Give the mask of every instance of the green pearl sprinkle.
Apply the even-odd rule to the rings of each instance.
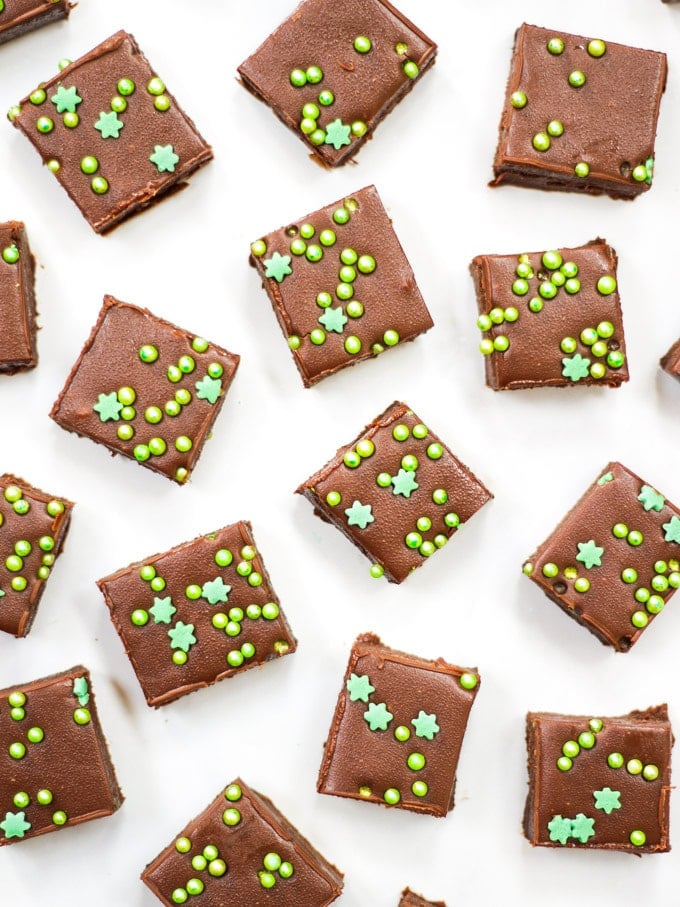
[[[621,539],[626,538],[629,531],[627,525],[622,523],[616,523],[612,528],[612,533],[616,538]]]
[[[262,616],[265,620],[274,620],[279,617],[280,610],[277,604],[273,602],[270,602],[265,604],[262,608],[261,612]]]
[[[558,769],[563,772],[569,771],[573,765],[572,759],[566,756],[562,756],[557,759],[556,764]]]
[[[383,341],[385,345],[389,347],[394,346],[399,343],[400,337],[397,331],[393,330],[386,330],[383,336]]]
[[[238,809],[233,808],[229,808],[223,812],[222,819],[223,823],[229,827],[233,827],[239,824],[241,820],[241,815]]]
[[[103,177],[95,177],[91,180],[91,184],[92,191],[96,194],[104,194],[108,191],[109,187],[108,181]]]
[[[474,674],[470,672],[464,672],[459,679],[460,686],[464,689],[469,690],[475,689],[478,683],[478,677]]]
[[[512,93],[510,100],[511,105],[516,109],[521,109],[525,107],[528,102],[527,96],[522,90],[518,90]]]
[[[576,758],[579,754],[581,749],[578,743],[574,740],[569,740],[563,744],[562,749],[562,753],[566,756],[571,759]]]
[[[159,96],[154,98],[154,108],[160,112],[164,112],[171,108],[171,104],[170,98],[167,95],[163,94]]]
[[[543,575],[549,578],[553,578],[557,576],[559,572],[557,565],[551,562],[547,562],[549,563],[544,564],[542,570]]]
[[[128,78],[123,78],[118,81],[117,86],[117,90],[119,94],[124,96],[128,96],[134,93],[135,89],[135,84],[133,80]]]
[[[26,753],[26,748],[23,743],[19,742],[13,742],[8,748],[8,753],[11,758],[17,760],[23,759]]]
[[[407,61],[403,63],[402,68],[406,76],[411,79],[415,79],[419,73],[419,68],[417,64],[413,61]]]
[[[73,719],[75,723],[81,726],[87,725],[91,720],[91,715],[88,709],[84,708],[76,708],[73,713]]]
[[[372,48],[372,43],[370,39],[364,35],[360,35],[355,38],[353,44],[355,51],[361,54],[365,54],[369,52]]]
[[[306,74],[303,70],[299,69],[295,69],[291,71],[289,77],[290,83],[295,87],[304,87],[307,82],[307,78]]]
[[[602,57],[606,51],[606,46],[605,42],[599,39],[592,39],[587,46],[587,51],[589,55],[595,58]]]
[[[636,570],[631,567],[626,567],[621,572],[621,578],[625,584],[632,584],[636,582],[638,578],[638,574]]]
[[[579,577],[574,583],[574,588],[576,592],[583,593],[587,592],[590,588],[590,581],[585,577]]]
[[[513,282],[512,287],[512,291],[515,295],[522,296],[526,295],[529,291],[529,286],[528,281],[522,278],[519,278]]]
[[[42,116],[37,119],[36,123],[36,127],[39,132],[43,134],[47,134],[51,132],[54,128],[54,122],[50,117]]]
[[[27,732],[27,738],[31,743],[35,744],[39,743],[43,741],[45,735],[43,729],[39,727],[31,727]]]
[[[421,440],[428,436],[428,427],[421,423],[417,423],[413,428],[413,434],[414,438]]]
[[[618,769],[622,767],[624,763],[624,758],[622,754],[617,752],[615,752],[608,755],[607,760],[608,766],[614,769]]]
[[[319,236],[319,240],[322,245],[326,247],[331,247],[335,244],[337,239],[336,234],[332,229],[325,229],[320,232]]]
[[[15,806],[21,809],[25,809],[30,803],[30,798],[27,793],[22,791],[15,794],[13,798],[13,802]]]
[[[52,821],[54,825],[61,826],[65,825],[68,819],[66,812],[62,810],[54,812],[52,816]]]
[[[563,264],[560,269],[563,274],[568,278],[573,278],[577,276],[579,271],[578,267],[575,263],[570,261]]]
[[[15,707],[10,710],[10,717],[15,721],[22,721],[25,717],[25,710],[20,707]]]
[[[376,270],[376,262],[373,256],[364,254],[359,257],[357,261],[357,267],[360,272],[364,274],[369,274]]]
[[[586,76],[582,71],[578,70],[574,70],[569,74],[568,79],[569,84],[573,87],[578,88],[582,87],[586,82]]]
[[[201,854],[196,854],[191,861],[191,865],[194,870],[199,872],[204,871],[207,867],[207,861],[205,857]]]
[[[656,780],[659,776],[659,770],[657,766],[653,764],[648,764],[644,766],[642,773],[644,779],[648,781],[652,781]]]
[[[584,749],[591,749],[595,744],[595,737],[593,733],[589,731],[584,731],[579,735],[578,740],[579,745]]]
[[[360,301],[356,300],[351,300],[347,305],[345,310],[347,315],[352,318],[357,318],[361,317],[364,313],[364,306]]]
[[[61,169],[61,163],[56,159],[52,158],[45,163],[49,171],[55,174]]]
[[[161,95],[165,90],[165,86],[163,82],[159,77],[155,76],[147,83],[146,89],[148,93],[152,95],[157,96]]]
[[[316,66],[309,66],[306,71],[306,75],[307,81],[313,84],[317,84],[322,81],[323,77],[323,72],[320,67]]]
[[[351,355],[355,355],[360,352],[362,346],[360,338],[354,335],[350,335],[345,339],[344,343],[344,347],[346,352]]]
[[[628,761],[626,765],[626,771],[630,774],[635,776],[641,774],[643,770],[643,763],[638,759],[635,758]]]
[[[366,438],[358,442],[356,446],[356,450],[360,457],[365,458],[371,457],[375,451],[375,445],[370,439]]]
[[[610,368],[614,369],[618,369],[622,367],[624,363],[625,359],[624,355],[618,351],[613,351],[608,354],[607,359],[607,364]]]
[[[643,534],[639,531],[633,530],[628,533],[627,541],[630,545],[636,547],[642,544],[643,540]]]
[[[48,789],[39,789],[36,795],[37,802],[41,805],[48,805],[52,802],[53,798],[52,792]]]
[[[577,177],[581,178],[585,178],[589,175],[590,171],[590,167],[587,162],[581,161],[576,164],[574,168],[574,172]]]
[[[446,490],[442,488],[435,490],[432,494],[432,499],[434,503],[441,505],[446,504],[448,500],[448,494]]]
[[[460,520],[459,516],[455,513],[452,512],[445,515],[444,520],[445,525],[449,528],[457,528],[460,524]]]
[[[537,313],[543,310],[543,300],[538,297],[533,297],[528,303],[528,307],[532,313]]]
[[[333,212],[332,219],[336,224],[343,225],[349,222],[350,218],[350,213],[346,207],[342,207],[337,209]]]
[[[29,95],[29,99],[32,104],[36,105],[40,105],[45,102],[46,98],[46,92],[41,88],[37,88]]]
[[[384,568],[380,563],[375,563],[371,565],[369,570],[370,576],[377,579],[382,577],[384,574]]]
[[[237,784],[230,784],[226,789],[224,793],[225,798],[230,802],[238,802],[242,797],[242,791],[241,787]]]
[[[665,603],[662,597],[657,594],[652,594],[645,604],[646,610],[651,614],[658,614],[663,610]]]
[[[420,547],[422,543],[422,537],[419,533],[415,532],[409,532],[405,538],[405,542],[406,546],[412,549],[415,549]]]
[[[631,619],[631,623],[638,629],[642,629],[647,626],[649,618],[645,612],[641,611],[637,611],[632,614]]]
[[[555,55],[561,55],[564,50],[564,44],[563,40],[557,37],[553,37],[548,41],[547,45],[547,49],[550,54]]]
[[[645,181],[647,177],[647,171],[645,165],[638,165],[632,170],[631,175],[634,181],[641,182]]]
[[[66,112],[63,116],[63,124],[68,128],[75,128],[79,125],[80,119],[77,113],[73,112]]]
[[[342,498],[340,493],[336,491],[330,491],[326,496],[326,501],[329,506],[333,507],[338,506],[341,502]]]
[[[338,276],[340,280],[345,283],[351,283],[355,281],[357,276],[355,268],[351,266],[347,265],[343,265],[338,272]]]
[[[401,796],[398,790],[394,788],[388,788],[384,793],[383,798],[385,802],[389,805],[395,805],[400,802]]]
[[[175,448],[180,452],[185,453],[189,451],[193,447],[193,443],[189,437],[185,436],[179,436],[175,441]]]
[[[435,442],[427,446],[426,452],[429,459],[436,460],[440,459],[443,455],[444,451],[443,446],[439,443]]]
[[[180,905],[185,904],[188,899],[188,895],[187,891],[183,888],[178,888],[172,891],[171,897],[172,903]]]
[[[545,152],[550,148],[551,140],[548,134],[544,132],[539,132],[534,135],[532,139],[532,144],[535,149],[540,152]]]
[[[143,609],[136,609],[131,613],[130,618],[133,625],[141,627],[146,625],[149,620],[149,615],[147,611]]]
[[[547,127],[547,131],[550,136],[554,137],[558,137],[562,135],[564,131],[564,127],[560,120],[553,120],[548,123]]]
[[[14,691],[8,695],[8,703],[11,707],[15,708],[22,707],[26,704],[26,696],[23,692],[19,691]]]
[[[641,830],[634,830],[630,832],[629,838],[630,842],[635,846],[643,846],[646,842],[646,837],[645,833]]]
[[[99,163],[96,157],[92,156],[86,156],[81,159],[80,165],[82,173],[88,174],[92,174],[96,172],[99,167]]]
[[[601,277],[600,277],[597,283],[597,290],[602,295],[610,295],[617,289],[617,283],[614,277],[610,275],[606,275]]]

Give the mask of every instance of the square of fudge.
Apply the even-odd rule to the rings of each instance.
[[[200,903],[206,907],[222,907],[227,904],[261,907],[273,903],[286,907],[325,907],[341,895],[343,884],[343,874],[321,855],[279,811],[270,800],[237,778],[200,814],[194,818],[142,873],[142,880],[166,907],[184,903],[192,897],[201,894]]]
[[[305,386],[309,387],[329,375],[360,360],[375,356],[400,342],[411,340],[434,325],[416,283],[414,275],[375,187],[369,186],[258,240],[251,245],[251,262],[259,273]]]
[[[74,5],[65,0],[5,0],[0,11],[0,44],[1,44],[56,21],[68,18],[70,11]]]
[[[69,528],[73,504],[64,498],[58,498],[29,485],[26,481],[11,474],[5,474],[0,477],[0,630],[22,637],[28,633],[33,623],[47,581],[55,563],[63,548]]]
[[[132,35],[120,30],[83,57],[67,66],[51,79],[43,82],[9,112],[10,119],[33,144],[46,166],[57,178],[95,232],[105,233],[127,218],[187,185],[186,180],[195,170],[212,159],[212,150],[143,55]]]
[[[295,651],[297,644],[272,586],[261,556],[255,544],[250,523],[242,521],[131,565],[98,581],[116,627],[149,704],[157,707],[217,681]]]
[[[544,386],[604,385],[615,388],[629,379],[621,308],[617,282],[617,254],[604,240],[596,239],[580,247],[514,255],[483,255],[473,258],[470,268],[475,285],[479,315],[477,324],[482,334],[480,350],[484,356],[487,385],[495,390],[511,390]]]
[[[680,584],[680,511],[652,486],[618,462],[611,462],[524,565],[523,572],[540,587],[548,597],[605,644],[626,652],[662,610]]]
[[[429,660],[387,648],[375,634],[363,634],[355,640],[327,739],[317,784],[320,793],[370,802],[441,817],[453,809],[457,766],[470,711],[479,687],[480,679],[476,668],[460,668],[441,659]]]
[[[425,899],[423,896],[418,894],[407,887],[401,894],[401,896],[398,907],[446,907],[445,902],[441,901],[433,902]]]
[[[37,314],[34,287],[34,272],[35,262],[30,249],[24,224],[20,222],[8,222],[0,224],[0,304],[1,308],[0,355],[0,374],[12,374],[35,367],[38,362],[37,339]]]
[[[386,576],[390,582],[400,583],[438,549],[443,547],[460,526],[476,513],[493,495],[452,453],[405,403],[395,402],[376,418],[348,445],[340,449],[325,466],[299,486],[297,491],[311,502],[317,515],[334,525],[373,562],[369,571],[373,577]]]
[[[98,719],[89,673],[83,666],[76,666],[67,671],[0,691],[0,814],[0,846],[113,814],[121,805],[124,798],[117,781],[105,738]]]
[[[608,195],[613,198],[633,198],[649,189],[653,179],[654,147],[660,102],[666,85],[667,65],[665,54],[524,24],[517,30],[494,164],[494,186],[507,184],[551,190],[559,190]]]
[[[353,157],[383,119],[411,89],[416,81],[435,63],[437,45],[386,0],[304,0],[295,10],[238,69],[243,85],[271,108],[278,118],[301,138],[326,166],[339,166]]]
[[[669,832],[670,768],[673,737],[666,704],[622,716],[606,718],[555,714],[540,712],[527,714],[526,732],[528,753],[529,788],[524,815],[524,833],[533,846],[588,848],[625,851],[637,854],[670,851]]]
[[[660,360],[660,367],[668,374],[677,380],[680,380],[680,338],[672,345],[668,351]]]
[[[182,484],[189,479],[221,408],[238,366],[240,357],[147,311],[106,295],[99,317],[50,414],[61,427],[98,443]]]

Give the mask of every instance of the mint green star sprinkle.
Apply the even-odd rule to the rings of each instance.
[[[120,417],[120,413],[124,406],[118,400],[116,391],[109,394],[99,394],[97,403],[93,406],[93,410],[98,413],[101,422],[105,422],[109,420],[118,421]]]
[[[153,154],[149,155],[149,160],[154,164],[159,172],[174,172],[175,166],[180,160],[179,156],[175,153],[172,145],[161,146],[155,144]]]
[[[172,597],[168,596],[164,598],[155,597],[153,606],[149,608],[149,612],[153,615],[155,623],[170,624],[172,618],[177,610],[172,603]]]
[[[119,119],[114,111],[107,113],[102,111],[97,121],[94,126],[101,134],[102,139],[111,138],[118,139],[120,131],[125,124]]]
[[[352,673],[346,684],[346,688],[350,696],[350,702],[361,701],[367,703],[370,696],[376,690],[371,684],[368,675],[363,675],[359,676]]]
[[[665,498],[654,489],[647,485],[643,485],[637,499],[639,501],[643,504],[645,511],[653,510],[659,512],[662,510],[665,504]]]
[[[571,823],[571,835],[582,843],[586,843],[595,833],[594,828],[595,819],[591,818],[587,818],[583,813],[579,813]]]
[[[665,532],[665,541],[671,542],[680,543],[680,519],[675,515],[673,515],[668,523],[662,525]]]
[[[603,475],[598,479],[597,484],[598,486],[602,486],[614,480],[614,476],[611,472],[607,472],[607,473]]]
[[[393,495],[401,495],[408,499],[413,491],[418,489],[419,485],[415,480],[415,471],[408,471],[401,468],[397,475],[391,478],[391,482],[393,486]]]
[[[416,731],[416,736],[432,740],[436,734],[441,730],[436,721],[436,714],[428,714],[420,710],[418,717],[411,720],[411,724],[413,725]]]
[[[292,274],[292,269],[290,266],[291,259],[289,255],[281,256],[278,252],[274,252],[271,258],[264,259],[265,271],[265,277],[274,279],[280,284],[286,276]]]
[[[202,597],[208,600],[209,604],[214,605],[220,603],[228,602],[228,597],[232,587],[224,584],[222,579],[218,576],[214,580],[206,582],[202,587]]]
[[[351,127],[342,123],[339,118],[329,124],[326,128],[326,135],[325,144],[331,144],[337,150],[346,145],[350,145],[350,139]]]
[[[194,624],[185,624],[181,621],[177,621],[175,627],[168,630],[168,635],[171,640],[171,649],[180,649],[186,653],[197,641],[194,635]]]
[[[363,714],[364,719],[369,725],[371,731],[382,730],[386,730],[394,715],[389,712],[385,703],[370,703],[367,711]]]
[[[89,685],[87,680],[83,675],[83,677],[74,678],[72,692],[78,701],[80,706],[86,706],[89,701]]]
[[[564,818],[560,815],[555,815],[548,824],[549,836],[551,841],[558,842],[563,845],[566,844],[567,840],[571,837],[572,822],[569,818]]]
[[[75,86],[67,88],[59,84],[56,94],[49,99],[54,103],[59,114],[66,112],[74,113],[78,104],[82,103],[82,98],[78,96]]]
[[[563,367],[562,374],[574,382],[576,382],[588,376],[589,372],[590,360],[577,353],[571,358],[567,357],[562,359]]]
[[[596,545],[592,539],[587,542],[577,542],[578,552],[576,560],[584,564],[587,569],[591,569],[595,566],[602,566],[602,556],[604,552],[604,548]]]
[[[25,812],[21,811],[17,813],[7,812],[4,820],[0,823],[0,827],[3,831],[7,839],[15,837],[19,838],[23,838],[26,832],[31,828],[31,824],[25,820]]]
[[[336,308],[327,308],[323,314],[318,318],[318,322],[325,328],[327,332],[331,332],[342,333],[348,318],[340,306]]]
[[[593,792],[595,803],[595,808],[603,810],[608,816],[613,810],[621,808],[620,797],[620,792],[612,790],[607,786],[601,790]]]
[[[195,384],[198,399],[206,400],[213,406],[221,395],[222,387],[221,379],[216,379],[207,375]]]
[[[362,530],[366,528],[369,523],[373,523],[375,518],[372,514],[372,508],[370,504],[366,505],[361,504],[359,500],[355,500],[350,508],[346,509],[345,513],[348,519],[348,526],[356,526]]]

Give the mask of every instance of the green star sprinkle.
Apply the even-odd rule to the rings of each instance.
[[[124,123],[118,119],[117,115],[114,111],[107,113],[102,111],[97,121],[94,126],[101,134],[102,139],[111,138],[118,139],[120,131],[123,127]]]
[[[583,813],[579,813],[571,823],[571,835],[582,843],[586,843],[590,837],[594,836],[594,824],[595,820],[591,818],[587,818]]]
[[[348,319],[343,310],[340,306],[336,308],[329,308],[318,318],[318,322],[329,332],[342,333],[345,325]]]
[[[397,475],[391,478],[391,482],[393,486],[393,495],[401,495],[408,499],[413,491],[418,489],[419,485],[415,480],[415,471],[408,471],[401,468]]]
[[[194,624],[185,624],[181,621],[177,621],[175,627],[168,630],[168,635],[171,640],[171,649],[180,649],[186,653],[197,641],[194,635]]]
[[[598,486],[602,486],[614,480],[614,476],[611,472],[607,472],[598,479],[597,484]]]
[[[602,566],[602,556],[604,552],[604,548],[596,545],[592,539],[585,543],[581,542],[577,543],[578,549],[576,560],[582,562],[587,569],[591,569],[595,566]]]
[[[224,584],[222,579],[218,576],[214,580],[206,582],[202,587],[202,597],[208,600],[209,604],[214,605],[220,603],[224,603],[228,602],[228,597],[232,587]]]
[[[574,382],[576,382],[588,376],[589,372],[590,360],[577,353],[571,358],[567,357],[562,359],[563,367],[562,374]]]
[[[31,828],[31,824],[25,820],[25,812],[21,811],[17,813],[7,812],[4,820],[0,823],[0,827],[3,831],[7,839],[15,837],[23,838],[26,832]]]
[[[637,499],[639,501],[643,504],[645,511],[653,510],[659,512],[662,510],[665,504],[665,498],[654,489],[647,485],[643,485]]]
[[[280,284],[286,276],[292,274],[292,269],[290,266],[291,259],[289,255],[281,256],[278,252],[274,252],[271,258],[264,259],[265,271],[265,277],[274,279]]]
[[[123,404],[118,401],[117,394],[115,391],[108,394],[99,394],[97,403],[93,406],[93,410],[97,412],[101,421],[105,422],[109,420],[118,421],[120,417],[120,413],[123,408]]]
[[[417,737],[425,738],[431,741],[440,730],[436,720],[436,714],[428,714],[420,710],[418,717],[411,720],[411,724],[415,727]]]
[[[621,808],[620,797],[620,792],[612,790],[607,786],[601,790],[593,792],[595,803],[595,808],[602,810],[608,815],[614,810]]]
[[[82,103],[82,98],[78,95],[75,86],[66,88],[60,84],[56,93],[49,99],[54,103],[59,114],[66,112],[74,113],[78,104]]]
[[[394,715],[389,712],[385,703],[370,703],[367,711],[363,714],[364,719],[369,725],[371,731],[382,730],[386,730]]]
[[[153,153],[149,157],[149,161],[152,162],[160,173],[167,172],[173,173],[176,165],[180,160],[179,156],[175,153],[172,145],[161,146],[155,144]]]
[[[350,144],[350,139],[351,127],[342,123],[339,118],[329,124],[326,128],[326,135],[325,144],[332,144],[336,151],[343,146]]]
[[[555,815],[548,824],[549,836],[551,841],[556,841],[563,845],[566,844],[567,840],[571,837],[572,822],[569,818],[564,818],[560,815]]]
[[[673,515],[668,523],[662,525],[665,532],[665,541],[680,543],[680,519],[675,515]]]
[[[89,687],[87,679],[84,677],[74,678],[72,691],[78,701],[80,706],[86,706],[89,701]]]
[[[346,688],[349,693],[351,702],[360,701],[367,703],[370,696],[376,690],[371,684],[368,675],[363,675],[359,676],[352,673],[346,684]]]
[[[348,519],[348,526],[356,526],[362,530],[366,528],[369,523],[373,523],[375,518],[372,514],[372,509],[370,504],[366,505],[361,504],[359,500],[355,500],[350,508],[346,509],[345,513]]]
[[[222,388],[221,379],[216,379],[207,375],[195,384],[198,399],[206,400],[213,406],[221,394]]]
[[[170,624],[172,618],[177,610],[172,603],[172,597],[168,596],[164,598],[155,597],[153,606],[148,611],[153,615],[155,623]]]

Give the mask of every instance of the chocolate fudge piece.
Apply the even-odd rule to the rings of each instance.
[[[67,671],[0,691],[0,846],[113,814],[124,801],[98,718],[88,670],[81,666],[76,666]]]
[[[295,651],[297,644],[272,587],[248,522],[240,522],[131,565],[97,582],[150,706],[160,706],[190,692],[270,660]]]
[[[524,816],[524,833],[533,846],[588,848],[625,851],[637,854],[670,851],[669,832],[670,768],[673,736],[665,704],[623,716],[606,718],[529,712],[527,719],[529,789]]]
[[[662,610],[680,584],[680,510],[657,491],[620,463],[611,462],[604,470],[548,538],[526,562],[523,571],[564,611],[589,630],[604,644],[612,645],[617,651],[626,651],[637,641],[644,630]]]
[[[375,187],[369,186],[251,244],[251,263],[257,268],[306,387],[347,366],[380,353],[402,341],[411,340],[434,325],[416,284],[414,275]]]
[[[660,367],[668,374],[677,380],[680,380],[680,340],[677,340],[671,347],[665,355],[660,360]]]
[[[667,66],[665,54],[569,34],[525,24],[518,28],[499,132],[492,186],[508,184],[551,190],[574,191],[630,199],[649,189],[653,180],[654,146],[660,102],[666,84]]]
[[[12,374],[35,367],[38,362],[37,342],[36,305],[34,289],[34,259],[31,253],[24,224],[12,221],[0,224],[0,303],[2,307],[0,321],[0,374]]]
[[[453,809],[457,765],[470,710],[478,691],[480,679],[476,668],[460,668],[441,660],[428,660],[388,648],[373,634],[358,636],[354,644],[326,743],[317,784],[320,793],[366,801],[441,817]]]
[[[352,443],[338,451],[331,460],[296,490],[312,503],[318,516],[333,524],[373,562],[369,572],[375,577],[386,576],[390,582],[400,583],[438,549],[443,547],[452,535],[493,496],[485,487],[420,420],[405,403],[395,402],[362,431]]]
[[[299,136],[326,166],[335,167],[352,158],[382,120],[435,61],[437,47],[430,39],[386,0],[304,0],[291,15],[238,69],[243,84],[253,94],[270,106],[279,119]]]
[[[445,901],[438,901],[434,902],[427,900],[407,887],[402,893],[401,896],[398,907],[446,907]]]
[[[199,815],[186,826],[177,837],[141,874],[142,880],[166,907],[184,903],[193,896],[201,894],[200,903],[206,907],[223,907],[226,903],[261,907],[274,903],[282,907],[325,907],[340,896],[343,885],[343,874],[322,856],[276,808],[271,801],[237,778]]]
[[[34,620],[45,585],[55,562],[63,548],[70,524],[72,503],[63,498],[56,498],[30,485],[22,479],[10,474],[3,474],[0,479],[0,630],[22,637],[28,633]]]
[[[186,180],[193,172],[212,158],[212,151],[146,59],[132,36],[120,30],[83,57],[67,66],[56,76],[41,84],[9,112],[9,117],[33,144],[47,167],[57,178],[96,233],[106,233],[125,219],[187,185]]]
[[[596,239],[581,247],[515,255],[482,255],[472,259],[471,270],[476,290],[479,315],[477,324],[483,335],[479,350],[484,354],[487,385],[495,390],[511,390],[544,386],[605,385],[616,388],[629,377],[617,280],[617,254],[604,240]]]
[[[62,428],[88,438],[182,484],[189,479],[220,410],[239,363],[239,357],[154,315],[147,310],[105,296],[99,317],[50,414]]]
[[[1,44],[56,21],[68,18],[70,11],[74,5],[65,0],[4,0],[0,5],[0,44]]]

